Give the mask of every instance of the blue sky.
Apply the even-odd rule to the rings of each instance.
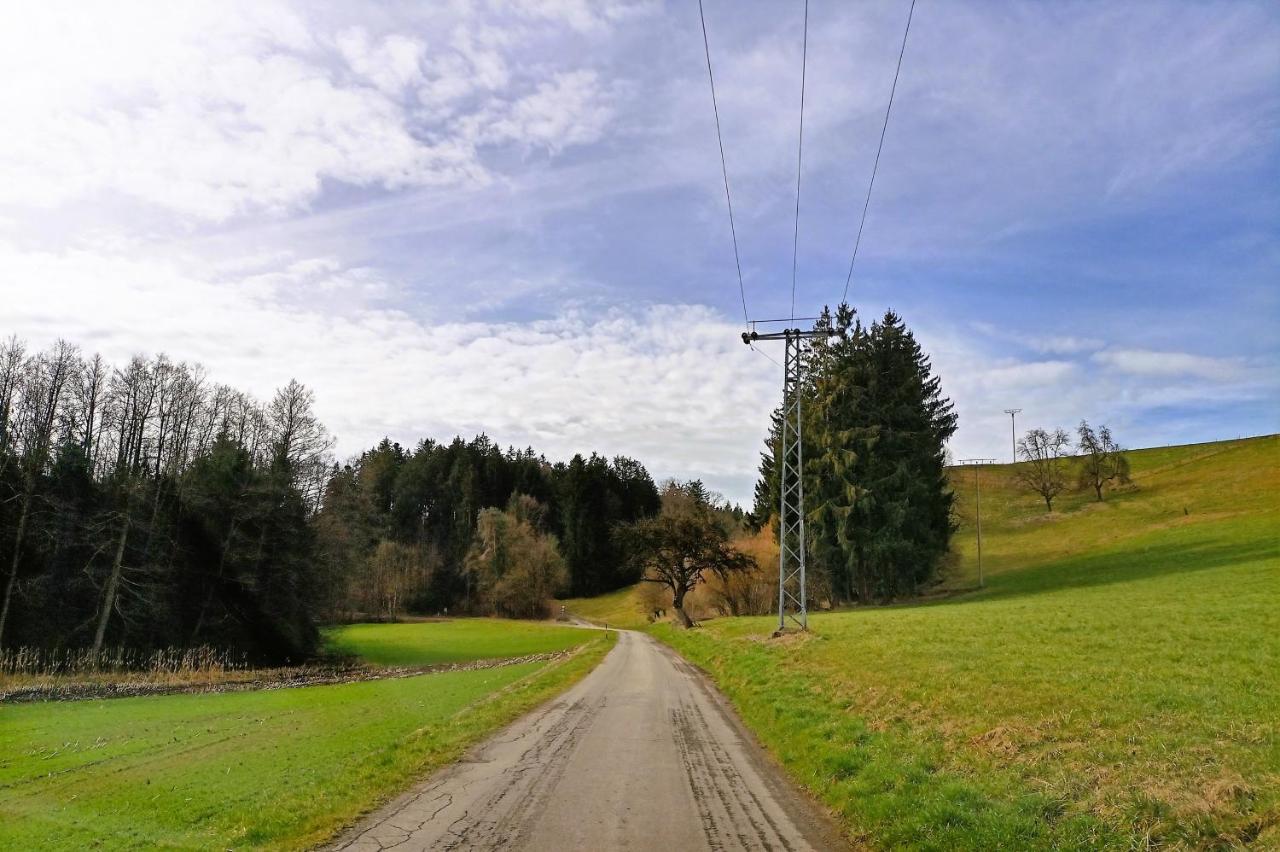
[[[740,345],[741,318],[696,3],[530,1],[497,3],[17,5],[0,37],[0,287],[0,329],[41,345],[59,336],[115,359],[157,350],[205,364],[213,378],[265,395],[292,376],[314,387],[342,454],[355,452],[385,434],[405,442],[484,430],[502,443],[531,444],[556,459],[584,449],[638,456],[658,476],[701,477],[731,498],[747,500],[767,416],[779,395],[778,367]],[[1019,426],[1105,422],[1130,447],[1280,431],[1280,8],[1272,3],[967,3],[920,0],[917,8],[849,300],[868,318],[894,307],[925,343],[962,418],[952,449],[958,457],[1008,455],[1007,407],[1023,407]],[[811,3],[796,311],[807,315],[837,300],[842,287],[908,8],[907,2]],[[755,318],[789,313],[802,3],[705,2],[749,309]]]

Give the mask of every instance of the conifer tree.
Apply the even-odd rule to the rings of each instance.
[[[805,476],[811,585],[834,599],[873,601],[914,593],[934,576],[952,535],[951,496],[945,477],[945,443],[956,430],[956,416],[927,357],[901,318],[891,311],[867,328],[848,305],[840,305],[833,315],[825,311],[818,324],[836,330],[831,338],[818,338],[806,356],[807,382],[803,391]],[[762,476],[757,492],[777,489]],[[771,466],[762,464],[762,471],[774,476]]]

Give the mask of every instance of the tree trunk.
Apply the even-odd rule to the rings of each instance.
[[[1095,483],[1095,489],[1097,496],[1097,501],[1102,503],[1103,499],[1102,488],[1102,483]]]
[[[190,643],[194,644],[197,637],[202,628],[208,608],[212,602],[212,598],[220,585],[224,575],[226,559],[234,537],[237,519],[233,516],[229,526],[227,535],[223,543],[222,552],[220,556],[217,574],[213,584],[208,589],[191,634]]]
[[[15,586],[23,541],[31,500],[31,495],[29,491],[23,502],[23,507],[16,530],[10,571],[6,586],[3,604],[0,608],[0,647],[3,647],[3,638]]]
[[[1047,512],[1052,512],[1052,497],[1048,496],[1044,497],[1046,504]]]
[[[695,626],[695,622],[688,616],[683,607],[683,602],[688,590],[686,589],[677,589],[673,591],[673,606],[679,622],[681,626],[687,629]]]
[[[115,604],[122,568],[123,556],[125,551],[130,525],[130,518],[126,512],[109,579],[104,592],[103,602],[95,635],[92,652],[95,660],[101,650],[109,618]]]

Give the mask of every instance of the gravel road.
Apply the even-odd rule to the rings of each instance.
[[[716,691],[695,668],[645,634],[622,631],[616,646],[595,670],[557,700],[519,720],[472,751],[465,759],[439,772],[362,822],[331,848],[345,850],[501,849],[524,850],[798,850],[847,848],[827,818],[774,769]]]

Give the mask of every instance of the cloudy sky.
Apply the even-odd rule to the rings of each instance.
[[[780,393],[779,368],[740,343],[742,321],[696,1],[575,0],[403,3],[219,3],[0,3],[0,329],[40,346],[60,336],[115,360],[156,351],[205,364],[214,378],[264,395],[293,376],[316,389],[321,414],[348,455],[386,434],[403,442],[479,432],[561,458],[581,449],[635,455],[657,476],[701,477],[732,498],[747,500],[766,420]],[[1130,447],[1280,431],[1280,7],[1274,3],[977,3],[919,0],[849,300],[867,317],[895,308],[921,337],[961,415],[955,454],[1008,457],[1007,407],[1023,407],[1019,427],[1105,420]],[[796,312],[807,315],[840,298],[909,3],[812,0]],[[802,2],[705,2],[750,316],[789,314]]]

